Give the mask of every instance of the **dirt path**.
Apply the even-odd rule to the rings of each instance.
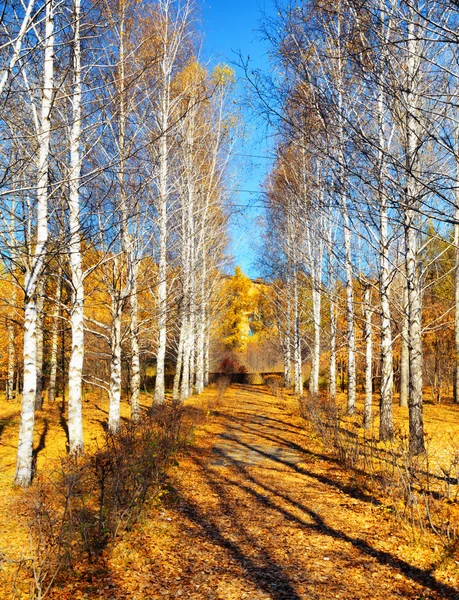
[[[415,598],[422,599],[459,598],[453,586],[441,583],[424,566],[421,546],[417,562],[413,558],[413,550],[394,521],[373,497],[358,490],[348,474],[320,451],[320,443],[305,432],[303,421],[289,411],[287,406],[260,389],[238,386],[228,391],[224,400],[199,430],[190,456],[181,462],[174,485],[178,493],[171,500],[170,507],[119,544],[109,559],[110,574],[106,589],[110,590],[110,598],[154,599],[159,598],[277,600],[322,599],[370,599]]]

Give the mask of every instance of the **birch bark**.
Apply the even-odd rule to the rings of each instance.
[[[161,65],[162,77],[162,86],[160,104],[160,132],[161,138],[160,145],[159,168],[159,204],[158,208],[159,216],[159,254],[158,275],[159,279],[157,304],[158,308],[158,341],[156,375],[154,401],[157,405],[165,402],[165,358],[167,338],[167,259],[168,203],[168,181],[169,177],[168,144],[168,133],[170,102],[170,88],[171,68],[169,63],[168,46],[168,30],[166,25],[164,44],[164,57]]]
[[[410,371],[409,400],[409,448],[411,454],[416,455],[425,451],[423,422],[422,371],[422,319],[421,286],[418,259],[418,222],[419,218],[416,209],[416,205],[419,199],[419,185],[418,178],[420,177],[418,145],[419,133],[418,129],[419,105],[419,55],[417,26],[415,20],[414,8],[409,5],[408,14],[407,66],[406,158],[406,207],[404,213],[406,256],[406,267],[408,294],[409,359]]]
[[[380,275],[379,289],[380,293],[381,353],[380,415],[380,440],[392,439],[393,433],[392,401],[393,397],[393,356],[390,303],[390,292],[391,274],[389,257],[388,216],[388,201],[384,187],[385,171],[386,173],[385,154],[387,147],[384,125],[385,111],[385,93],[384,89],[386,67],[385,63],[386,57],[385,51],[382,51],[379,63],[377,108],[378,130],[378,187],[379,217],[379,241]],[[380,11],[380,37],[384,49],[387,35],[386,29],[384,0],[382,0],[379,7]]]
[[[45,296],[44,287],[45,289],[44,279],[41,279],[37,285],[36,300],[36,311],[37,315],[36,324],[36,373],[37,379],[35,397],[35,410],[41,410],[43,405],[43,356],[44,334],[43,325],[44,327],[44,304]]]
[[[455,209],[454,240],[454,277],[455,303],[454,322],[456,363],[454,375],[455,379],[454,384],[454,403],[459,404],[459,129],[456,130],[455,149],[456,177],[455,202],[456,204]]]
[[[82,408],[82,383],[84,356],[84,284],[82,266],[80,209],[81,151],[81,108],[82,94],[81,71],[81,0],[75,0],[74,7],[73,58],[72,124],[70,134],[69,205],[69,227],[70,231],[69,250],[69,257],[72,286],[72,305],[70,314],[71,334],[71,353],[68,372],[68,415],[69,447],[71,454],[84,451]]]
[[[48,233],[48,212],[49,156],[51,133],[51,120],[53,96],[54,64],[54,0],[47,0],[45,7],[45,21],[43,79],[40,127],[38,139],[39,147],[37,178],[37,223],[35,248],[25,275],[24,332],[24,350],[23,367],[24,375],[21,414],[15,481],[16,485],[27,486],[32,482],[32,456],[34,425],[34,409],[37,377],[36,364],[36,332],[37,319],[36,292],[37,282],[43,271]]]
[[[9,77],[10,77],[19,59],[21,52],[23,40],[31,24],[32,18],[32,13],[35,2],[35,0],[29,0],[18,35],[14,44],[12,55],[7,67],[3,69],[3,73],[0,80],[0,96],[4,90]]]
[[[373,374],[372,369],[373,358],[372,335],[372,316],[373,312],[371,304],[371,286],[370,282],[366,281],[364,283],[364,308],[365,330],[364,334],[365,344],[365,397],[364,406],[363,427],[368,430],[371,426],[372,412],[372,401],[373,391],[372,378]]]
[[[56,398],[57,367],[58,347],[59,338],[60,306],[62,291],[62,269],[59,269],[56,280],[56,293],[52,318],[51,346],[50,359],[50,363],[51,367],[50,372],[50,377],[47,398],[49,402],[54,402]]]
[[[401,348],[400,371],[400,397],[399,404],[403,407],[408,407],[409,389],[409,337],[408,314],[409,309],[408,304],[408,289],[406,275],[404,275],[403,280],[402,322],[401,335]]]

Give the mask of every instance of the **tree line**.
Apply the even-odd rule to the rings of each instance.
[[[86,387],[98,387],[109,399],[108,429],[116,434],[120,426],[120,405],[123,389],[128,391],[132,421],[141,419],[140,394],[148,369],[155,371],[154,403],[164,404],[168,371],[173,372],[173,400],[181,401],[204,388],[209,374],[209,348],[216,291],[225,254],[228,192],[228,163],[239,119],[232,98],[235,79],[233,71],[223,64],[209,70],[200,60],[199,9],[192,0],[27,0],[4,0],[0,7],[0,214],[2,365],[8,401],[21,394],[22,402],[15,483],[26,487],[32,480],[34,412],[42,408],[45,385],[47,401],[54,401],[59,391],[67,407],[68,446],[71,454],[84,451],[82,403]]]
[[[335,399],[339,380],[347,390],[347,413],[354,414],[359,381],[364,393],[363,427],[371,426],[373,392],[380,391],[379,436],[386,441],[395,435],[392,414],[394,388],[400,391],[400,403],[409,409],[409,444],[412,455],[424,452],[423,389],[428,382],[438,402],[445,386],[453,388],[454,402],[459,402],[459,216],[458,175],[459,153],[458,87],[458,6],[455,2],[412,0],[302,0],[277,4],[275,17],[265,19],[262,34],[269,44],[272,75],[252,71],[245,63],[246,73],[261,110],[276,132],[273,166],[265,186],[266,207],[265,240],[261,262],[275,292],[273,299],[284,357],[286,381],[289,385],[292,369],[294,391],[302,395],[302,361],[310,356],[309,393],[317,396],[322,375],[320,359],[328,361],[326,377],[330,398]]]

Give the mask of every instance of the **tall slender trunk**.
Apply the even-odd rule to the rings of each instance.
[[[408,313],[409,309],[408,304],[408,287],[405,273],[403,280],[403,291],[402,314],[401,341],[400,377],[400,396],[399,403],[401,407],[408,407],[409,389],[409,328]]]
[[[112,302],[112,320],[111,343],[110,378],[109,391],[109,408],[108,427],[110,432],[117,433],[120,427],[121,382],[121,369],[122,365],[121,360],[121,334],[122,314],[123,310],[122,303],[119,298],[115,298]]]
[[[303,395],[302,362],[301,345],[300,319],[298,300],[298,282],[297,280],[298,274],[295,266],[293,269],[293,307],[294,329],[294,394],[301,396]]]
[[[199,395],[204,389],[204,379],[205,361],[204,357],[205,343],[206,304],[206,269],[205,250],[202,248],[202,265],[200,277],[199,313],[199,318],[197,323],[196,346],[196,391]]]
[[[69,448],[71,453],[83,452],[84,447],[82,410],[82,379],[84,356],[84,287],[82,265],[80,215],[81,141],[81,104],[82,90],[81,81],[80,0],[75,0],[74,9],[73,63],[72,126],[70,136],[70,164],[69,209],[70,239],[69,247],[72,288],[72,303],[70,315],[72,342],[68,374],[68,385],[69,389],[68,408]]]
[[[337,388],[337,366],[336,345],[337,331],[336,308],[335,298],[336,288],[336,281],[333,248],[333,228],[332,213],[329,214],[327,228],[328,233],[327,237],[328,261],[329,298],[330,339],[329,370],[329,376],[330,380],[329,387],[330,400],[334,402],[336,400]]]
[[[354,298],[353,279],[350,229],[349,228],[349,219],[345,197],[341,197],[344,208],[344,227],[345,249],[346,298],[346,310],[347,332],[348,356],[348,384],[347,407],[347,414],[352,416],[355,412],[356,400],[356,382],[355,335],[354,312]]]
[[[190,382],[190,364],[191,342],[189,318],[188,310],[184,320],[183,328],[184,327],[183,355],[182,360],[182,378],[180,392],[180,401],[182,402],[188,398],[190,394],[189,384]]]
[[[184,336],[184,317],[183,310],[182,308],[181,322],[179,336],[179,342],[177,352],[177,356],[175,372],[173,386],[173,400],[178,401],[179,399],[180,383],[182,371],[183,356]]]
[[[423,408],[422,387],[422,318],[421,289],[417,256],[418,249],[416,219],[416,212],[412,209],[406,209],[405,214],[406,258],[406,263],[408,290],[408,301],[409,317],[408,321],[409,335],[409,371],[410,375],[409,392],[409,426],[410,438],[409,442],[410,452],[415,455],[424,452]]]
[[[391,321],[389,296],[390,294],[390,273],[388,253],[387,218],[386,200],[381,194],[380,201],[380,291],[381,321],[381,364],[380,419],[380,440],[392,439],[393,433],[392,401],[393,397],[393,363],[392,340]]]
[[[15,346],[15,325],[13,320],[9,319],[7,322],[7,334],[8,346],[7,351],[8,355],[7,372],[6,401],[12,401],[14,397],[14,381],[16,357]],[[15,305],[15,299],[12,304]],[[14,292],[14,296],[16,295]]]
[[[290,290],[291,279],[290,275],[287,275],[286,282],[286,304],[285,327],[284,356],[284,371],[285,387],[289,390],[292,386],[292,378],[291,374],[292,358],[292,304]],[[290,273],[291,266],[288,263],[287,268],[287,273]],[[282,311],[282,306],[279,310]]]
[[[455,353],[456,357],[455,362],[455,371],[454,375],[455,379],[454,392],[454,403],[459,404],[459,127],[456,131],[455,145],[456,163],[456,181],[455,200],[456,204],[455,211],[454,240],[454,265],[455,269],[454,273],[455,289],[455,307],[454,320],[455,342]]]
[[[289,332],[285,332],[282,346],[283,348],[284,373],[284,382],[286,389],[290,389],[291,385],[291,342]]]
[[[24,15],[20,29],[13,48],[13,52],[7,68],[3,69],[3,74],[0,80],[0,96],[3,92],[9,77],[12,74],[15,66],[20,56],[22,47],[22,43],[30,26],[33,8],[36,0],[29,0]]]
[[[330,301],[330,349],[329,366],[330,388],[330,398],[332,401],[336,401],[337,388],[336,384],[337,380],[337,370],[336,347],[336,336],[337,332],[336,319],[336,311],[335,302],[331,294]]]
[[[36,242],[30,266],[26,273],[25,279],[24,358],[24,379],[15,481],[17,485],[26,486],[30,484],[32,477],[32,456],[34,425],[34,409],[36,390],[36,331],[37,315],[35,294],[37,281],[41,276],[43,270],[48,234],[48,215],[49,155],[51,132],[51,117],[53,97],[54,45],[54,11],[53,0],[47,0],[45,7],[45,20],[43,82],[41,106],[41,115],[38,139],[39,147],[37,178],[37,213]]]
[[[204,385],[207,387],[209,384],[210,359],[210,313],[208,308],[206,305],[205,326],[205,337],[204,360]]]
[[[159,167],[159,256],[158,275],[159,279],[157,304],[158,308],[158,341],[156,375],[154,402],[158,404],[164,403],[165,397],[165,358],[167,339],[167,237],[168,220],[167,215],[168,191],[168,137],[169,85],[169,74],[167,66],[163,66],[163,74],[164,80],[161,103],[162,118],[161,123],[161,133]]]
[[[60,306],[62,291],[62,269],[59,267],[56,280],[56,293],[52,318],[51,346],[50,357],[50,363],[51,367],[47,398],[49,402],[54,402],[56,397],[57,365],[59,337],[60,310]]]
[[[30,484],[32,477],[32,457],[35,411],[36,377],[36,319],[37,319],[35,298],[30,299],[26,299],[25,305],[24,326],[24,353],[23,366],[24,372],[23,379],[22,402],[15,482],[17,485],[26,486]]]
[[[136,262],[133,266],[133,278],[130,299],[130,328],[131,350],[131,378],[130,382],[131,400],[131,420],[138,421],[140,417],[140,361],[139,332],[138,315],[139,309],[138,304],[137,281],[137,276],[138,268]]]
[[[338,157],[339,165],[338,186],[339,200],[343,216],[344,228],[345,262],[346,294],[347,349],[348,359],[348,380],[347,415],[355,414],[356,398],[356,356],[354,309],[353,273],[352,264],[351,233],[349,220],[348,201],[345,186],[345,137],[344,124],[345,120],[344,109],[344,71],[343,58],[346,54],[340,50],[337,63],[338,119]],[[342,21],[341,4],[339,2],[338,23],[338,43],[342,44],[341,33]]]
[[[409,359],[410,367],[409,402],[409,446],[411,454],[416,455],[424,452],[423,406],[422,387],[423,378],[422,373],[422,310],[421,287],[418,258],[418,225],[419,217],[415,206],[419,200],[419,184],[418,179],[420,175],[418,144],[418,120],[419,112],[418,108],[419,100],[417,96],[419,83],[419,53],[414,11],[413,7],[409,7],[408,23],[407,66],[408,79],[407,83],[406,146],[406,207],[404,213],[406,256],[406,266],[408,293]]]
[[[18,399],[21,392],[21,375],[20,366],[18,362],[17,369],[16,377],[15,390],[15,395],[16,399]]]
[[[43,354],[44,338],[44,315],[45,285],[44,281],[42,278],[37,286],[36,311],[37,316],[36,323],[36,370],[37,378],[35,398],[35,410],[41,410],[43,405],[43,364],[44,358]]]
[[[313,280],[312,298],[313,302],[313,334],[312,357],[311,372],[309,386],[309,392],[314,396],[318,395],[319,389],[320,350],[321,330],[321,294],[320,283],[317,282],[317,275],[314,275]]]
[[[192,395],[194,391],[195,377],[195,347],[196,325],[196,260],[195,235],[194,216],[193,212],[194,208],[194,188],[188,203],[190,204],[189,213],[190,251],[190,268],[189,272],[190,280],[190,301],[189,324],[189,334],[190,336],[189,349],[190,347],[189,356],[190,365],[189,370],[190,383],[189,381],[189,394]]]
[[[371,304],[371,284],[367,280],[364,284],[364,308],[365,330],[364,334],[365,344],[365,355],[366,359],[365,366],[365,398],[364,407],[363,426],[365,429],[369,429],[371,425],[372,411],[372,397],[373,393],[372,380],[373,371],[372,373],[373,352],[372,341],[372,316],[373,312]]]
[[[384,80],[386,67],[385,62],[385,53],[382,53],[380,60],[377,107],[379,148],[378,149],[378,190],[380,237],[379,242],[380,274],[379,290],[380,294],[381,352],[380,414],[380,440],[392,439],[393,433],[393,420],[392,411],[393,389],[393,354],[390,305],[390,288],[391,278],[389,254],[388,219],[388,202],[384,188],[386,140],[384,126],[385,101]],[[386,34],[384,0],[380,0],[381,32],[380,36],[384,41]]]

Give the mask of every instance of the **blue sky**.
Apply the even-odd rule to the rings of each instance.
[[[260,205],[260,187],[269,168],[269,138],[266,134],[266,129],[263,124],[254,120],[254,116],[248,110],[244,110],[246,125],[245,139],[239,142],[235,150],[235,164],[239,165],[235,186],[237,190],[233,199],[235,204],[251,208],[241,208],[238,214],[231,219],[230,234],[232,239],[231,250],[236,265],[240,265],[249,276],[256,277],[258,273],[255,265],[256,255],[255,249],[260,240],[256,221],[263,214]],[[239,86],[242,94],[243,88],[243,72],[231,63],[238,62],[236,53],[240,52],[245,59],[249,55],[252,67],[264,70],[268,69],[266,46],[261,40],[258,31],[263,14],[273,10],[271,0],[204,0],[201,6],[203,23],[204,41],[203,53],[205,60],[212,59],[213,63],[226,62],[232,65],[240,79]]]

